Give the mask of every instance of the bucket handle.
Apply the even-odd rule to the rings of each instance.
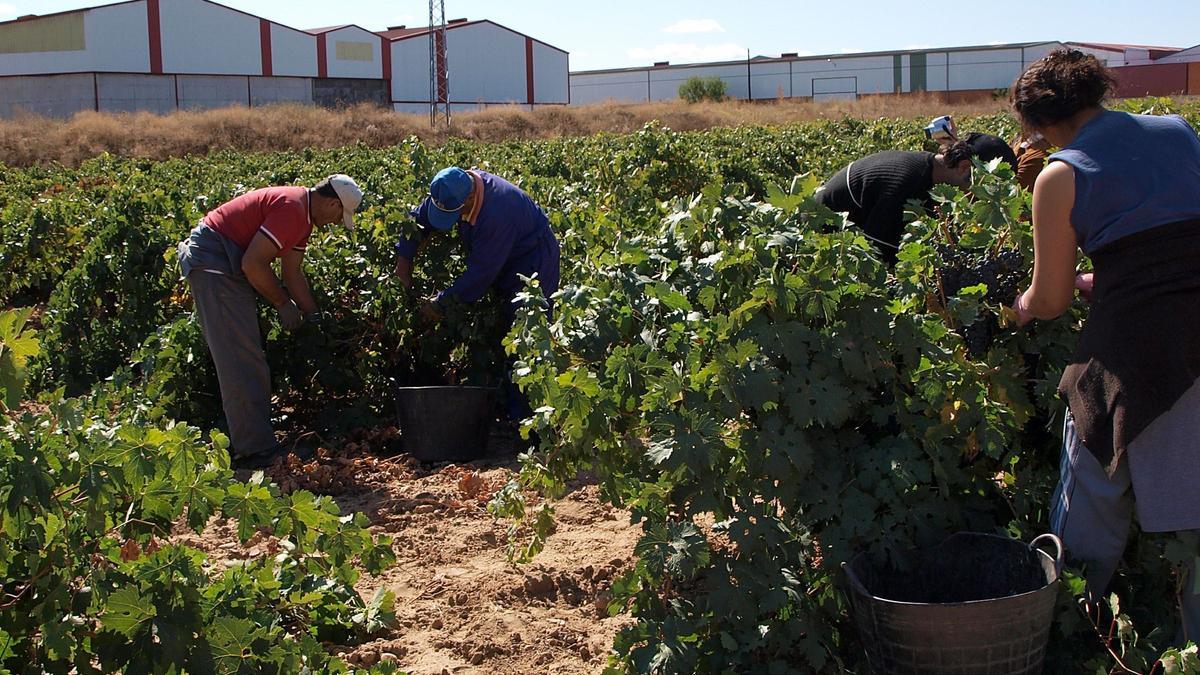
[[[1055,547],[1054,563],[1056,576],[1061,578],[1064,560],[1064,547],[1062,541],[1058,536],[1052,533],[1045,533],[1034,538],[1029,545],[1033,549],[1039,549],[1040,544],[1049,541],[1053,543]]]
[[[872,597],[872,595],[859,580],[852,567],[848,562],[842,561],[840,566],[856,591],[865,597]]]

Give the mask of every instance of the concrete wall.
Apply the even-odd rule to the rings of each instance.
[[[97,79],[99,100],[98,105],[101,112],[128,112],[142,110],[158,113],[166,113],[176,110],[178,93],[174,76],[161,75],[115,74],[98,74]]]
[[[272,75],[279,76],[317,77],[317,37],[273,23],[271,30]]]
[[[145,1],[11,23],[0,27],[0,75],[36,75],[77,72],[148,72],[150,68],[147,11]]]
[[[313,79],[307,78],[263,77],[249,77],[251,103],[252,107],[277,103],[295,103],[310,104],[314,103],[313,94]]]
[[[535,103],[557,103],[564,104],[568,102],[569,94],[569,58],[567,54],[536,41],[532,41]]]
[[[248,106],[250,97],[250,89],[248,78],[243,76],[178,75],[177,82],[180,109],[201,110],[221,108],[233,106]]]
[[[93,110],[95,106],[95,80],[92,74],[70,74],[63,75],[16,77],[0,77],[0,118],[11,118],[23,112],[54,117],[68,117],[83,110]]]
[[[163,72],[214,75],[258,75],[262,73],[262,56],[260,36],[260,22],[258,18],[200,0],[160,0],[160,22],[162,34]],[[116,35],[132,32],[129,26],[124,31],[109,36],[110,40]]]
[[[488,103],[514,101],[521,102],[527,101],[526,53],[524,37],[490,23],[480,23],[449,29],[447,33],[447,63],[449,74],[449,98],[451,102],[472,103],[481,102]],[[428,99],[427,87],[424,99]]]
[[[168,113],[179,109],[209,109],[233,106],[264,105],[275,103],[295,103],[310,104],[314,103],[314,79],[282,77],[124,74],[114,73],[85,73],[56,75],[0,77],[0,118],[12,117],[23,111],[55,117],[68,117],[80,111],[97,109],[103,112],[125,112],[142,111]],[[348,86],[355,99],[384,103],[384,81],[334,80],[320,88],[327,99],[347,98],[345,91]]]
[[[381,44],[379,36],[353,25],[317,37],[325,40],[327,64],[329,78],[365,78],[382,79],[383,75]]]
[[[327,107],[342,107],[362,103],[373,103],[384,107],[388,106],[386,83],[383,79],[332,78],[313,80],[313,101],[319,105]]]

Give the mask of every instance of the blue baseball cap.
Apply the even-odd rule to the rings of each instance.
[[[432,228],[442,231],[449,230],[458,222],[463,207],[472,190],[474,182],[470,174],[458,167],[450,167],[442,170],[434,177],[430,185],[430,193],[419,210],[423,212]]]

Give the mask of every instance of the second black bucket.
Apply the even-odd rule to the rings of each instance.
[[[417,459],[426,462],[469,461],[482,457],[486,452],[497,389],[486,387],[458,386],[430,386],[426,387],[401,387],[396,390],[396,404],[402,444],[405,451]]]
[[[1040,535],[1029,544],[996,535],[960,532],[934,548],[914,552],[908,570],[873,565],[864,553],[842,566],[849,580],[853,611],[872,671],[878,675],[1036,675],[1041,672],[1056,600],[1056,588],[1062,565],[1062,543],[1053,534]],[[1052,542],[1056,548],[1055,558],[1036,547],[1043,542]]]

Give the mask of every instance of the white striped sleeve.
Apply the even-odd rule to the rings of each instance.
[[[277,248],[281,250],[284,248],[279,239],[270,230],[263,226],[259,231],[266,235],[269,239],[270,238]]]

